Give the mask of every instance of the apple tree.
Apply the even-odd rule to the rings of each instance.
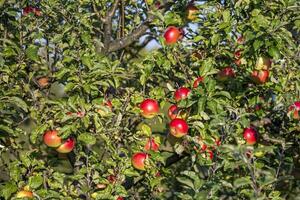
[[[296,0],[210,0],[77,0],[0,0],[0,199],[109,199],[113,200],[136,199],[300,199],[300,64],[300,3]]]

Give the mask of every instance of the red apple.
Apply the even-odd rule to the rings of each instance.
[[[104,102],[104,105],[110,108],[111,110],[113,106],[111,101],[109,100],[108,100]]]
[[[124,200],[124,198],[120,196],[115,200]]]
[[[186,11],[187,15],[187,19],[192,21],[196,19],[197,18],[198,8],[192,4],[190,4],[189,6],[188,4]]]
[[[256,63],[256,69],[259,70],[268,70],[271,66],[272,62],[270,58],[261,56],[262,57],[259,57]]]
[[[34,12],[34,7],[30,6],[26,6],[28,7],[23,8],[23,15],[25,16],[29,14]]]
[[[68,153],[72,151],[74,149],[75,145],[75,139],[71,138],[69,138],[65,141],[67,142],[65,142],[56,149],[57,152],[62,153]]]
[[[202,84],[204,80],[204,77],[200,77],[202,76],[199,77],[195,80],[193,84],[193,88],[197,88],[201,82]]]
[[[174,97],[176,101],[179,101],[183,99],[186,99],[190,93],[190,89],[189,89],[185,87],[180,87],[182,88],[177,89],[174,94]]]
[[[156,171],[155,177],[161,177],[161,173],[158,171],[157,173]]]
[[[141,115],[146,118],[152,118],[156,116],[158,114],[159,110],[159,105],[157,101],[153,99],[145,99],[140,105]]]
[[[149,151],[151,149],[153,151],[159,151],[159,144],[157,144],[155,140],[153,138],[150,140],[149,138],[145,145],[144,149],[147,151]]]
[[[215,143],[218,147],[219,146],[221,145],[221,140],[218,138],[216,140],[215,138]]]
[[[229,67],[225,67],[227,68],[224,68],[220,71],[219,72],[217,76],[220,81],[225,81],[229,79],[230,78],[231,78],[235,77],[235,73],[233,69],[234,68]]]
[[[203,143],[201,146],[201,150],[204,151],[207,149],[207,145]]]
[[[109,100],[103,100],[103,103],[101,105],[106,107],[110,109],[109,110],[101,108],[96,111],[102,116],[108,116],[108,115],[112,109],[113,106],[111,101]]]
[[[242,53],[242,50],[239,50],[234,53],[234,57],[237,59],[241,57]]]
[[[242,60],[241,59],[237,59],[233,62],[238,66],[240,66],[242,62]]]
[[[47,77],[42,77],[37,80],[37,81],[40,87],[43,88],[49,85],[49,78]]]
[[[209,155],[210,160],[213,160],[214,155],[213,152],[214,151],[208,150],[207,151],[207,152]]]
[[[78,118],[79,116],[81,118],[85,116],[85,112],[81,112],[79,110],[76,114]]]
[[[292,118],[296,119],[300,119],[299,113],[300,109],[300,101],[297,101],[289,107],[289,113],[292,117]]]
[[[183,136],[188,134],[188,129],[189,129],[188,125],[185,120],[177,118],[176,118],[172,120],[169,125],[170,127],[170,132],[173,136],[178,138],[183,137]]]
[[[36,16],[41,16],[42,14],[40,9],[38,8],[34,8],[33,11]]]
[[[139,170],[145,170],[145,161],[148,157],[148,155],[147,154],[142,152],[137,152],[139,153],[136,153],[133,155],[131,160],[132,162],[133,167]]]
[[[167,28],[164,34],[165,42],[168,46],[168,44],[172,44],[176,43],[180,38],[181,40],[182,34],[183,36],[182,29],[180,29],[174,26],[171,26]]]
[[[247,144],[250,145],[254,145],[257,141],[258,134],[257,133],[255,129],[250,127],[251,128],[245,128],[243,134],[244,139],[245,139]]]
[[[269,71],[267,70],[259,70],[261,71],[254,70],[251,75],[251,77],[254,82],[258,84],[262,84],[266,82],[269,76]]]
[[[258,111],[262,108],[261,104],[256,104],[254,107],[255,112],[256,111]]]
[[[154,4],[157,9],[159,9],[163,8],[163,7],[159,1],[156,1]]]
[[[174,119],[178,117],[177,116],[179,113],[179,108],[175,105],[171,105],[168,110],[168,115],[170,119]]]
[[[111,183],[115,183],[117,179],[116,176],[112,175],[109,175],[107,178],[107,180]]]
[[[62,137],[58,136],[58,132],[55,130],[49,130],[44,133],[43,140],[46,145],[50,147],[59,147],[57,146],[61,145],[61,138]]]
[[[33,193],[31,191],[21,190],[23,191],[19,191],[16,195],[17,198],[33,198]]]
[[[24,8],[23,9],[23,15],[25,16],[31,13],[33,13],[37,16],[41,16],[41,10],[39,8],[31,7],[33,6],[28,6]]]

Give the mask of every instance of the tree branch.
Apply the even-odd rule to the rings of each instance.
[[[155,15],[151,14],[151,12],[149,12],[147,13],[149,17],[139,26],[129,34],[126,36],[111,42],[106,50],[108,53],[111,52],[119,50],[127,46],[128,46],[134,42],[138,39],[145,34],[145,32],[149,29],[150,25],[151,22],[155,19]],[[162,6],[162,12],[164,12],[170,8],[173,4],[167,3]]]
[[[111,9],[107,12],[105,19],[103,21],[105,25],[104,28],[104,51],[108,51],[107,50],[109,47],[111,41],[112,31],[112,19],[116,11],[119,4],[120,0],[115,0],[114,4],[113,4]]]
[[[127,36],[114,41],[114,42],[111,43],[108,49],[108,52],[111,52],[116,51],[125,47],[129,45],[141,37],[149,28],[148,21],[141,25],[128,35]]]

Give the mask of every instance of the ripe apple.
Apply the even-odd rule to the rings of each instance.
[[[167,45],[176,43],[180,38],[181,40],[181,38],[183,34],[182,29],[180,29],[174,26],[169,26],[166,30],[164,34],[165,42]]]
[[[203,143],[201,146],[201,150],[204,151],[207,149],[207,145]]]
[[[149,151],[151,149],[153,151],[159,151],[159,144],[157,143],[156,142],[152,137],[151,140],[149,138],[145,145],[144,149],[147,151]]]
[[[155,175],[155,177],[161,177],[161,174],[158,170]]]
[[[219,146],[221,145],[221,140],[218,138],[216,140],[215,138],[215,143],[218,147]]]
[[[188,125],[185,120],[177,118],[176,118],[172,120],[169,125],[170,127],[170,132],[173,136],[178,138],[183,137],[183,136],[188,134],[188,129],[189,129]]]
[[[152,118],[156,116],[158,114],[159,110],[159,105],[157,101],[153,99],[145,99],[140,105],[141,115],[146,118]]]
[[[267,70],[259,70],[261,71],[254,70],[251,75],[251,77],[254,82],[258,84],[262,84],[266,82],[269,76],[269,71]]]
[[[257,141],[257,139],[258,135],[255,129],[251,127],[249,128],[245,128],[243,134],[244,139],[245,139],[247,144],[250,145],[254,145]]]
[[[219,72],[217,76],[217,78],[221,81],[225,81],[229,79],[230,78],[231,78],[235,77],[235,73],[233,69],[234,68],[229,67],[225,67],[227,68],[224,68],[220,71]]]
[[[148,157],[148,155],[147,154],[142,152],[137,152],[139,153],[136,153],[133,155],[131,160],[132,162],[133,167],[139,170],[145,170],[145,161]]]
[[[299,113],[300,109],[300,101],[297,101],[289,107],[289,111],[290,117],[291,115],[293,119],[300,119]]]
[[[81,118],[85,116],[85,112],[81,112],[79,110],[76,114],[78,118],[79,116]]]
[[[55,130],[49,130],[45,132],[43,136],[43,140],[46,145],[50,147],[59,147],[57,146],[61,145],[61,138],[62,137],[58,136],[58,132]]]
[[[171,105],[168,110],[168,115],[171,120],[176,119],[174,118],[178,118],[185,119],[187,117],[187,113],[179,108],[178,109],[177,105]]]
[[[23,191],[19,191],[16,195],[17,198],[33,198],[33,193],[31,191],[21,190]]]
[[[213,160],[214,155],[213,152],[214,151],[208,150],[207,151],[207,152],[209,155],[210,160]]]
[[[109,110],[101,108],[96,111],[100,114],[100,115],[105,117],[106,116],[107,116],[111,113],[112,109],[113,106],[111,101],[109,100],[103,100],[103,101],[102,105],[110,109],[107,109]]]
[[[104,105],[110,108],[111,110],[113,106],[111,101],[110,100],[106,100],[108,101],[105,101]]]
[[[155,4],[154,4],[157,9],[159,9],[163,8],[163,7],[160,2],[161,1],[156,1]]]
[[[182,88],[177,89],[174,94],[174,97],[176,101],[179,101],[183,99],[186,99],[190,93],[190,89],[189,89],[185,87],[180,87]]]
[[[187,115],[187,113],[179,108],[175,105],[171,105],[168,110],[168,115],[170,119],[180,118],[182,119],[186,119]]]
[[[43,88],[49,85],[49,78],[47,77],[42,77],[37,80],[37,81],[40,87]]]
[[[33,6],[28,6],[24,8],[23,9],[23,15],[25,16],[31,13],[33,13],[37,16],[41,16],[41,10],[39,8],[31,7]]]
[[[41,16],[42,14],[40,9],[38,8],[34,8],[34,10],[33,11],[36,16]]]
[[[124,200],[124,198],[120,196],[115,200]]]
[[[242,50],[239,50],[234,53],[234,57],[238,59],[239,58],[240,58],[242,54]]]
[[[69,138],[65,141],[67,142],[65,142],[56,149],[57,152],[62,153],[68,153],[72,151],[74,149],[75,145],[75,139],[71,138]]]
[[[179,112],[179,110],[177,106],[175,105],[171,105],[168,110],[168,115],[170,119],[175,119],[177,116]]]
[[[204,77],[201,77],[201,76],[197,78],[196,79],[193,84],[193,88],[197,88],[201,82],[202,84],[204,80]]]
[[[29,14],[34,12],[34,7],[30,6],[26,6],[28,7],[23,8],[23,15],[25,16]]]
[[[70,116],[74,114],[72,112],[68,112],[67,111],[66,115]]]
[[[186,11],[187,15],[187,19],[192,21],[196,19],[197,17],[198,12],[198,8],[192,4],[190,4],[189,6],[188,4]]]
[[[107,178],[107,180],[111,183],[115,183],[117,179],[115,175],[109,175]]]
[[[268,70],[271,66],[272,62],[270,58],[266,57],[261,57],[263,56],[259,57],[256,63],[256,69],[259,70]]]
[[[242,60],[241,59],[238,59],[234,60],[234,63],[238,66],[240,66],[242,64]]]

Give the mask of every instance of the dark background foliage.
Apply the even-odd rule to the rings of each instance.
[[[288,115],[288,107],[300,98],[299,54],[300,6],[296,0],[251,0],[193,1],[200,11],[193,22],[186,19],[186,8],[190,2],[185,0],[177,1],[160,1],[160,9],[153,3],[140,0],[52,0],[30,1],[0,0],[0,175],[0,196],[4,199],[14,199],[18,191],[25,189],[33,191],[35,199],[116,199],[120,197],[133,199],[298,199],[300,190],[300,178],[299,143],[300,123]],[[188,99],[178,105],[188,111],[189,134],[181,139],[173,138],[169,135],[167,109],[174,102],[173,93],[180,85],[192,88],[193,80],[200,75],[204,77],[204,85],[194,90]],[[42,137],[45,130],[58,129],[61,137],[65,139],[71,136],[76,138],[76,147],[70,154],[60,154],[43,144]],[[145,141],[150,137],[154,137],[161,142],[159,152],[148,152],[151,156],[147,161],[147,171],[138,171],[131,166],[131,157],[133,153],[144,150]],[[256,84],[249,78],[257,60],[262,56],[273,58],[269,81],[264,84]],[[145,119],[140,116],[139,103],[145,98],[154,98],[160,102],[161,114],[153,119]],[[163,33],[170,24],[184,29],[184,38],[174,45],[164,45]],[[246,145],[243,136],[243,128],[255,126],[259,134],[258,143],[253,146]],[[232,66],[237,76],[225,82],[218,81],[216,74],[226,66]],[[209,159],[209,154],[198,150],[201,146],[200,140],[213,150],[213,159]],[[236,50],[242,50],[242,65],[234,64]],[[40,13],[23,14],[27,6],[38,8]],[[112,100],[112,111],[102,104],[104,99]],[[47,77],[49,83],[44,86],[39,83],[40,77]],[[245,40],[243,44],[236,42],[241,35]],[[217,137],[222,141],[220,147],[215,144]],[[75,115],[67,115],[68,111]]]

